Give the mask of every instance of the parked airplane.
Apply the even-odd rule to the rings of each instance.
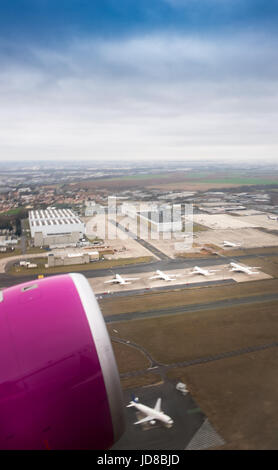
[[[241,272],[251,275],[252,274],[259,274],[259,271],[253,271],[253,269],[258,269],[261,267],[253,267],[243,266],[233,262],[231,262],[230,265],[231,268],[230,271]]]
[[[224,248],[225,247],[232,247],[241,246],[241,244],[237,243],[235,243],[227,241],[223,241]]]
[[[190,273],[191,274],[200,274],[206,276],[213,275],[214,273],[215,272],[219,270],[209,270],[203,269],[197,266],[196,265]]]
[[[141,278],[124,278],[118,274],[116,274],[114,279],[103,282],[106,283],[119,283],[121,285],[131,284],[131,282],[126,282],[128,281],[137,280]]]
[[[134,423],[135,424],[142,424],[148,422],[150,422],[150,424],[155,424],[157,420],[167,424],[173,424],[174,422],[172,418],[167,415],[162,411],[161,410],[161,398],[158,398],[154,408],[149,407],[140,403],[138,403],[138,399],[133,399],[127,407],[134,407],[136,408],[147,416]]]
[[[272,220],[278,220],[278,216],[268,215],[268,218]]]
[[[157,273],[156,275],[149,278],[150,280],[153,279],[161,279],[167,281],[174,281],[176,277],[180,276],[181,275],[177,274],[168,275],[163,272],[159,270],[157,270],[156,273]]]

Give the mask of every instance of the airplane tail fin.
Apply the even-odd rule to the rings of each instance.
[[[138,397],[137,397],[134,395],[132,395],[132,399],[128,405],[127,406],[127,407],[131,407],[135,406],[135,402],[136,404],[139,400]]]
[[[161,398],[158,398],[158,399],[155,405],[155,410],[159,412],[161,411]]]

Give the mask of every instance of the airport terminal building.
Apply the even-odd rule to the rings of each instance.
[[[56,209],[52,208],[45,210],[37,210],[29,212],[29,220],[31,235],[34,241],[34,246],[49,246],[53,247],[61,245],[75,245],[85,232],[85,224],[76,216],[72,210],[68,209]]]

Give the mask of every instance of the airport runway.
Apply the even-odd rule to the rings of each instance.
[[[200,258],[172,259],[168,258],[163,260],[155,260],[148,263],[143,263],[104,269],[97,269],[78,271],[88,278],[102,277],[106,276],[110,273],[129,274],[133,274],[143,272],[152,272],[158,269],[163,271],[187,268],[191,268],[197,265],[201,267],[205,267],[215,265],[215,266],[223,264],[223,257],[216,257]],[[0,275],[0,288],[3,288],[37,279],[37,275],[29,275],[15,276],[5,273]],[[232,262],[242,262],[246,261],[250,258],[253,259],[257,257],[261,259],[262,256],[270,257],[277,256],[277,252],[266,254],[262,253],[246,255],[241,255],[230,257],[225,255],[225,262],[229,263]],[[45,277],[52,275],[58,275],[59,273],[53,274],[44,274]],[[74,265],[71,272],[74,272]]]
[[[159,317],[166,316],[189,313],[196,311],[230,307],[230,306],[234,306],[255,303],[270,302],[268,301],[278,300],[278,293],[273,294],[259,295],[248,296],[240,298],[227,299],[213,302],[196,304],[172,307],[164,309],[151,310],[147,311],[140,311],[121,314],[109,315],[104,317],[105,323],[114,323],[124,321],[129,321],[138,319]]]

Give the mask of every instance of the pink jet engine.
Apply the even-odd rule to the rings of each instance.
[[[112,348],[103,317],[89,283],[83,275],[74,273],[49,277],[29,282],[5,289],[0,292],[0,449],[108,449],[117,441],[124,431],[124,418],[120,380]]]

